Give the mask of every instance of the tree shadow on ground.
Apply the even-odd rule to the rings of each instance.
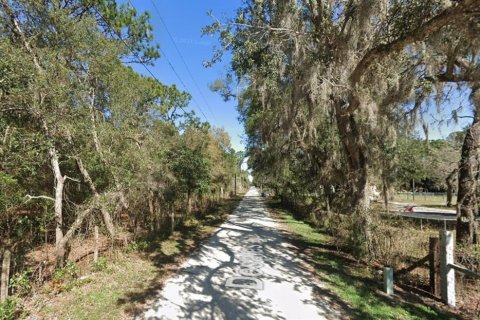
[[[315,314],[314,318],[336,319],[341,318],[350,318],[352,313],[349,306],[312,278],[311,270],[300,265],[300,261],[294,251],[286,249],[285,239],[279,235],[273,220],[266,216],[259,198],[250,197],[243,200],[236,213],[227,223],[223,225],[203,244],[201,249],[193,253],[187,262],[182,265],[178,273],[163,286],[157,279],[153,279],[146,290],[134,290],[123,299],[119,300],[119,304],[129,303],[133,301],[143,302],[157,293],[157,302],[151,304],[148,319],[256,319],[260,318],[291,319],[293,314],[288,315],[279,303],[296,303],[300,308],[288,310],[300,314],[306,310]],[[235,269],[239,267],[237,250],[246,244],[257,242],[263,262],[261,269],[265,271],[261,277],[268,287],[262,292],[248,288],[234,289],[225,287],[225,280],[235,274]],[[278,297],[279,292],[275,292],[275,288],[283,288],[287,285],[289,294],[295,296],[290,300],[289,296]],[[164,261],[161,256],[156,259],[160,269]],[[174,316],[165,313],[173,308],[177,311]],[[132,310],[134,315],[140,316],[139,310]]]
[[[225,200],[221,203],[212,207],[204,213],[198,212],[193,215],[198,220],[198,224],[187,225],[181,222],[177,225],[174,235],[164,230],[155,235],[149,234],[138,241],[148,241],[148,247],[143,254],[144,257],[152,261],[157,270],[155,275],[148,284],[144,284],[132,289],[122,297],[117,300],[117,305],[121,305],[126,306],[126,312],[133,317],[139,317],[144,311],[144,305],[151,301],[163,287],[165,281],[168,277],[177,272],[180,265],[185,259],[190,254],[199,248],[204,240],[211,236],[211,232],[205,231],[202,227],[218,227],[236,207],[242,198],[234,197]],[[175,242],[177,250],[175,254],[165,254],[161,249],[161,243],[166,240],[171,240]]]
[[[353,268],[358,267],[355,260],[338,253],[333,246],[309,242],[284,231],[281,236],[272,219],[266,216],[259,198],[251,197],[243,201],[232,218],[215,232],[179,268],[182,255],[166,256],[160,253],[152,255],[159,272],[145,288],[135,288],[123,298],[118,300],[119,305],[138,305],[130,310],[131,315],[141,317],[145,310],[139,306],[149,301],[150,315],[147,319],[254,319],[263,318],[286,319],[293,318],[277,312],[277,306],[272,301],[253,289],[244,288],[232,290],[224,286],[225,279],[232,275],[238,267],[238,251],[230,249],[241,243],[248,243],[255,239],[261,239],[261,255],[263,260],[264,280],[271,287],[287,283],[292,286],[295,294],[303,294],[307,288],[313,292],[301,301],[300,309],[314,307],[317,313],[314,318],[336,319],[340,318],[369,319],[378,319],[377,314],[370,308],[397,307],[404,309],[413,317],[424,319],[446,319],[457,318],[453,314],[437,311],[433,313],[419,304],[422,300],[416,301],[399,296],[393,298],[385,296],[379,291],[380,283],[371,278],[351,272]],[[190,240],[198,244],[206,236],[194,228],[183,229],[182,238],[176,239],[181,253],[192,252]],[[353,292],[360,302],[348,304],[329,288],[340,287],[344,290]],[[397,315],[381,313],[384,319],[398,319]],[[165,283],[165,277],[179,271]],[[316,270],[318,283],[312,274]],[[175,313],[169,315],[167,311],[175,309]]]

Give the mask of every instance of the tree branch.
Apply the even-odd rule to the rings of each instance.
[[[25,196],[26,200],[25,202],[27,202],[33,199],[44,199],[49,200],[55,202],[55,199],[51,197],[42,195],[38,196],[27,195]]]
[[[266,30],[278,32],[284,32],[291,33],[299,35],[305,35],[308,33],[296,31],[292,29],[275,27],[272,27],[268,25],[260,26],[256,26],[248,24],[240,23],[236,23],[230,22],[226,24],[222,24],[222,26],[226,27],[227,26],[237,26],[249,28],[259,30]]]
[[[65,175],[63,178],[65,180],[69,180],[80,183],[81,181],[78,179],[73,178]]]
[[[428,21],[420,27],[408,34],[389,43],[383,44],[373,48],[367,52],[356,66],[349,78],[352,89],[355,88],[365,73],[373,63],[382,59],[393,53],[401,51],[408,45],[425,39],[447,25],[454,24],[459,21],[464,21],[464,15],[473,13],[480,14],[480,0],[463,0],[448,8]],[[353,111],[359,106],[356,104],[352,104],[349,108],[349,112]]]
[[[426,76],[421,79],[427,80],[431,82],[462,82],[475,83],[480,81],[480,72],[470,72],[472,73],[454,74],[450,74],[444,73],[431,76]]]
[[[86,182],[90,189],[92,193],[96,196],[98,196],[98,193],[94,184],[87,170],[86,170],[80,157],[76,157],[76,162],[79,169],[82,175],[85,182]]]
[[[60,247],[61,247],[68,243],[73,235],[77,229],[81,227],[82,224],[85,219],[91,212],[95,210],[94,208],[87,208],[83,210],[77,215],[77,216],[75,220],[72,224],[69,229],[64,236],[60,241]]]
[[[39,72],[43,72],[43,69],[40,64],[37,56],[33,50],[32,49],[25,35],[20,26],[19,22],[17,18],[11,9],[6,0],[0,0],[0,3],[3,8],[5,12],[9,17],[13,25],[12,32],[14,32],[20,39],[28,53],[32,56],[33,61],[36,67]]]

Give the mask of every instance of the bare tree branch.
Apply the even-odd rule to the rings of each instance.
[[[42,199],[49,200],[55,202],[55,199],[51,197],[43,195],[37,196],[27,195],[25,196],[26,200],[25,202],[27,202],[33,199]]]
[[[69,180],[80,183],[81,181],[78,179],[73,178],[65,175],[63,178],[65,180]]]

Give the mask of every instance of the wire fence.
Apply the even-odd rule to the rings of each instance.
[[[446,192],[414,192],[410,191],[408,192],[404,191],[406,192],[396,192],[395,195],[403,196],[407,196],[411,197],[415,196],[416,197],[439,197],[446,198],[447,194]]]
[[[431,205],[446,205],[447,199],[447,192],[396,192],[394,195],[394,200],[400,202],[421,202],[418,204]],[[455,204],[457,196],[456,194],[452,194],[452,205]]]

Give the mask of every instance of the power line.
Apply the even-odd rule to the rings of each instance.
[[[160,19],[161,22],[164,27],[180,58],[184,66],[188,73],[196,88],[203,100],[203,101],[216,121],[215,115],[205,97],[202,90],[201,90],[187,64],[172,35],[169,30],[167,25],[162,17],[160,13],[160,11],[153,0],[151,0],[151,2]]]
[[[173,65],[163,50],[160,47],[160,52],[167,62],[169,66],[178,79],[179,81],[187,92],[189,91],[186,85],[178,73],[173,66]],[[195,104],[207,122],[209,122],[209,121],[199,104],[193,95],[192,96],[192,100]],[[135,6],[134,6],[130,0],[127,0],[130,5],[136,10]]]
[[[162,83],[161,82],[154,74],[133,49],[122,37],[119,33],[114,30],[109,23],[98,9],[94,6],[93,7],[93,8],[99,15],[106,24],[108,28],[108,32],[113,36],[117,36],[120,41],[122,41],[125,46],[135,57],[138,61],[146,70],[154,80],[155,80],[159,83]],[[180,81],[187,91],[185,84],[183,82],[176,71],[175,70],[165,55],[165,58],[177,77],[178,77]],[[187,113],[187,111],[181,106],[179,106],[181,110],[185,113]],[[201,109],[199,108],[202,113],[207,121],[209,120],[207,118]],[[163,55],[164,53],[160,48],[160,51]]]
[[[160,47],[160,51],[162,55],[166,60],[168,64],[180,82],[186,91],[188,92],[187,86],[185,84],[175,69],[163,50]],[[208,123],[208,119],[196,100],[192,94],[192,99],[196,105],[199,110],[206,120]]]

